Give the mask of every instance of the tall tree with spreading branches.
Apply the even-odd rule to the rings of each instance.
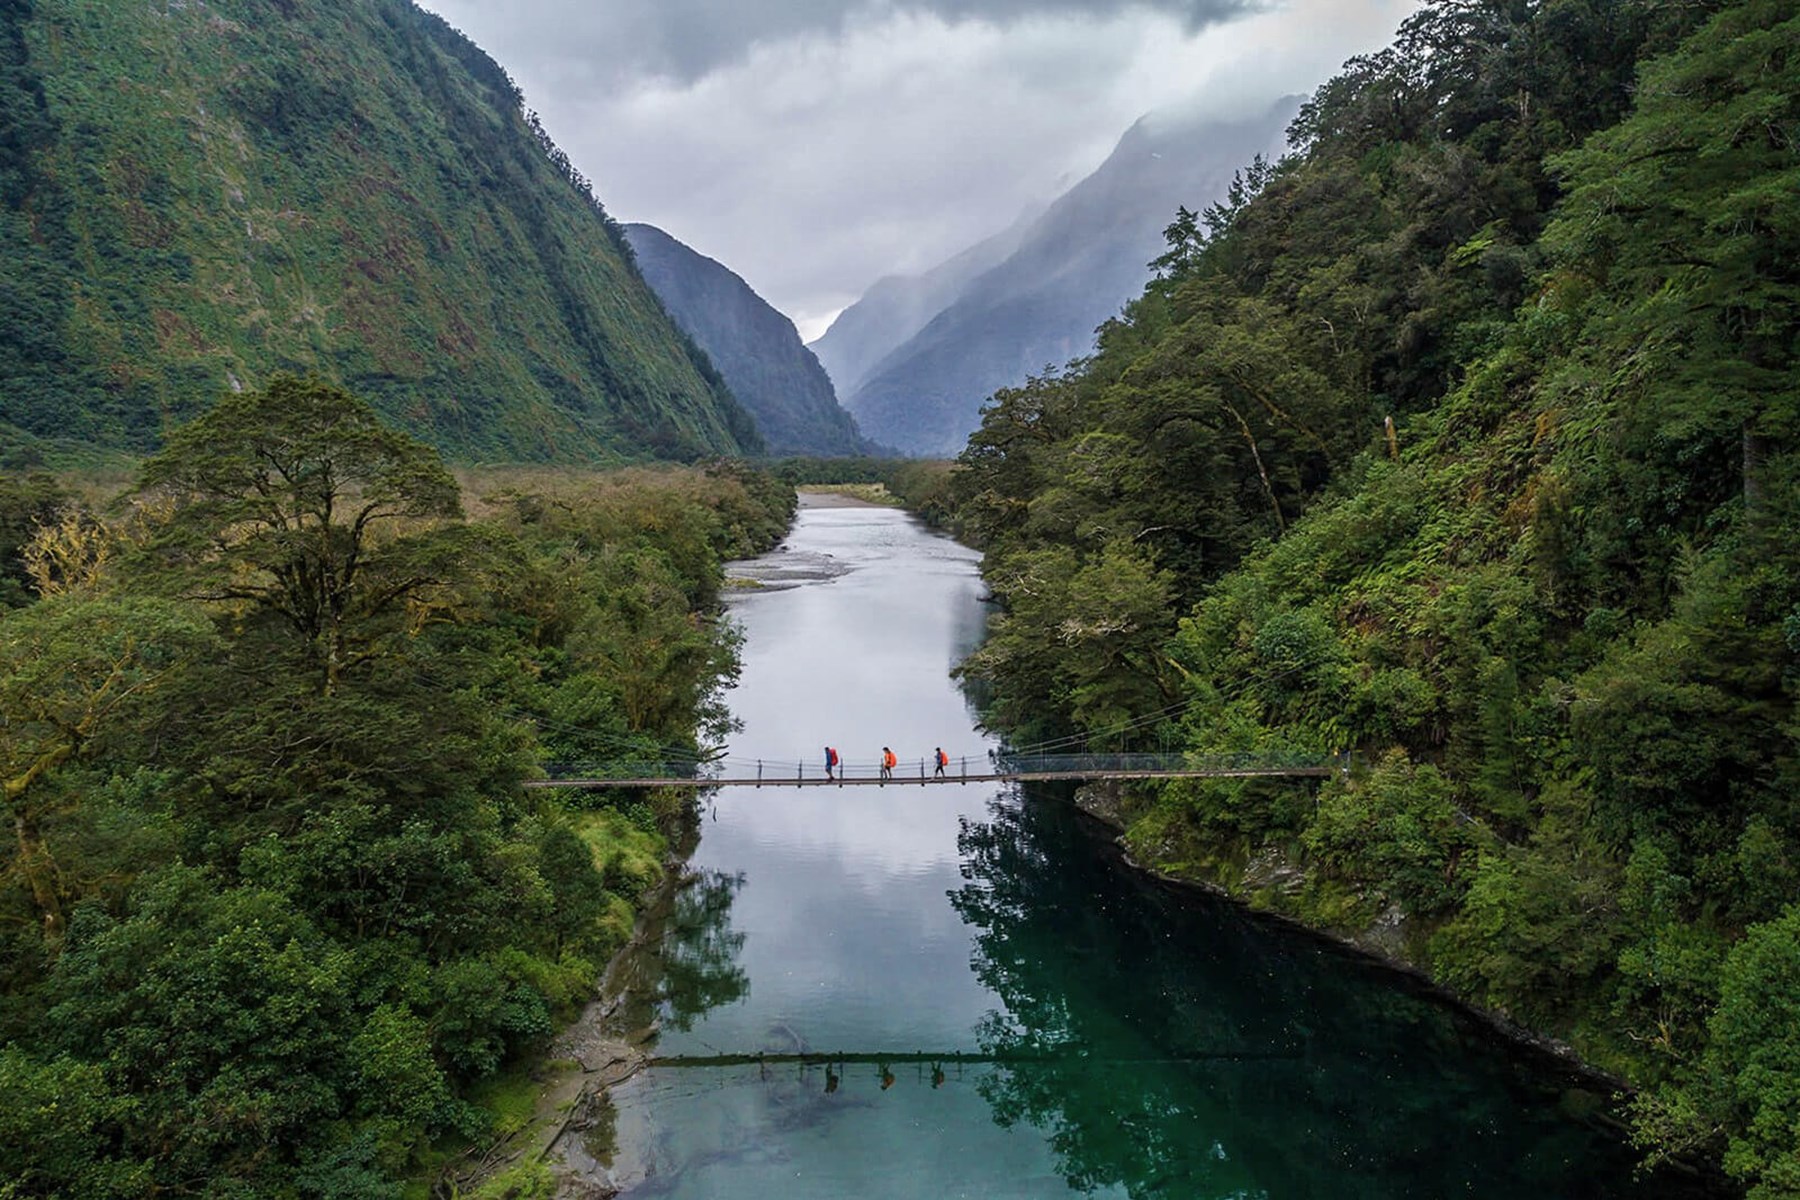
[[[277,376],[263,389],[228,396],[207,414],[175,432],[143,471],[143,488],[172,500],[171,515],[152,544],[155,550],[189,568],[195,598],[240,605],[249,613],[272,618],[294,635],[323,695],[335,692],[345,675],[378,654],[382,644],[403,628],[405,609],[445,582],[455,569],[454,550],[429,534],[461,513],[458,486],[433,449],[383,424],[368,405],[341,388],[315,378]]]

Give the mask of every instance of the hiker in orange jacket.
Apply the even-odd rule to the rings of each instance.
[[[897,759],[891,748],[884,746],[882,754],[880,776],[881,780],[887,780],[892,778],[893,769],[897,763]]]

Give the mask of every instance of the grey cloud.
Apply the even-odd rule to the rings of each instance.
[[[542,39],[580,53],[588,69],[617,79],[654,74],[687,84],[741,58],[755,44],[809,34],[840,35],[855,20],[899,13],[933,15],[951,22],[979,20],[1005,24],[1036,16],[1089,16],[1102,19],[1135,9],[1179,16],[1192,30],[1266,7],[1266,0],[730,0],[605,0],[601,3],[582,3],[578,0],[525,0],[512,6]],[[432,6],[452,16],[459,8],[472,7],[473,0],[450,0]]]
[[[813,336],[880,275],[921,271],[1010,224],[1024,209],[1046,203],[1102,160],[1126,127],[1153,108],[1194,103],[1217,115],[1314,85],[1348,55],[1381,45],[1416,0],[735,0],[419,0],[467,32],[518,78],[526,97],[617,219],[650,222],[727,265]]]

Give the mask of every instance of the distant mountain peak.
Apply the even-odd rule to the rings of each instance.
[[[877,280],[857,302],[844,310],[822,336],[809,345],[830,374],[841,398],[853,394],[876,364],[918,332],[970,282],[1009,257],[1044,210],[1042,205],[1027,208],[1005,229],[960,252],[926,272],[916,275],[886,275]]]
[[[980,270],[937,270],[922,278],[949,282],[924,296],[935,311],[906,313],[909,332],[875,361],[863,364],[844,402],[868,436],[912,454],[956,454],[979,423],[979,410],[992,393],[1091,352],[1096,328],[1141,294],[1152,273],[1147,264],[1164,249],[1162,234],[1179,205],[1196,210],[1223,198],[1235,172],[1259,154],[1279,154],[1300,98],[1291,96],[1254,115],[1228,120],[1165,112],[1148,114],[1127,128],[1102,166],[1070,188],[1005,246],[1005,254],[976,255]],[[965,255],[995,247],[986,242],[950,262],[969,263]],[[880,345],[879,337],[865,334],[860,346]],[[881,298],[870,306],[881,316],[889,305]],[[902,323],[895,321],[881,331],[891,336]],[[838,323],[863,307],[859,302]],[[831,363],[820,340],[821,359]]]

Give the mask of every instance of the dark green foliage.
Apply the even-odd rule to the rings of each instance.
[[[1434,766],[1416,767],[1397,753],[1379,765],[1361,788],[1337,790],[1324,797],[1304,836],[1308,851],[1325,870],[1356,879],[1378,900],[1398,903],[1407,911],[1431,916],[1453,907],[1462,892],[1456,881],[1457,858],[1473,843],[1472,835],[1460,824],[1448,782]]]
[[[1227,206],[1176,216],[1160,280],[1103,337],[1093,361],[995,397],[955,476],[958,520],[989,549],[988,575],[1006,611],[969,667],[990,686],[995,715],[1018,735],[1224,750],[1356,751],[1364,768],[1310,797],[1262,783],[1180,784],[1142,799],[1130,837],[1138,852],[1328,927],[1376,937],[1477,1001],[1572,1041],[1590,1058],[1654,1090],[1638,1110],[1645,1141],[1660,1150],[1713,1149],[1762,1197],[1799,1195],[1779,934],[1799,893],[1800,407],[1800,16],[1776,0],[1677,6],[1601,0],[1538,4],[1448,0],[1424,6],[1390,49],[1352,62],[1301,111],[1302,155],[1244,173]],[[1095,657],[1076,588],[1095,571],[1123,593],[1105,602],[1133,652]],[[1299,866],[1301,883],[1269,887],[1269,863]],[[1161,577],[1170,592],[1161,612],[1136,581]]]
[[[138,1158],[156,1158],[155,1175],[164,1187],[202,1188],[221,1175],[266,1186],[257,1176],[315,1140],[315,1127],[343,1111],[354,1023],[350,1015],[351,957],[290,909],[284,897],[247,888],[219,889],[201,873],[177,867],[142,881],[131,910],[123,919],[86,911],[75,922],[53,979],[54,1006],[46,1018],[56,1051],[101,1066],[112,1089],[137,1098],[129,1146]],[[388,1098],[370,1095],[365,1102],[384,1108]]]
[[[519,91],[494,62],[441,21],[403,0],[322,0],[289,7],[275,19],[261,0],[157,8],[73,0],[9,0],[0,11],[0,414],[0,432],[146,451],[213,394],[303,370],[357,388],[387,418],[457,457],[538,460],[685,458],[760,449],[753,423],[659,308],[587,184],[522,109]]]
[[[241,605],[254,617],[275,621],[298,639],[300,652],[328,693],[344,675],[382,653],[382,639],[404,631],[399,614],[431,588],[447,586],[461,556],[418,535],[391,537],[390,528],[404,523],[430,530],[430,523],[460,515],[455,482],[432,450],[382,425],[369,406],[331,384],[277,374],[266,389],[224,397],[213,410],[173,433],[165,450],[144,465],[145,489],[176,506],[150,545],[151,553],[195,571],[194,595]]]
[[[135,1101],[111,1088],[102,1069],[63,1056],[41,1064],[11,1046],[0,1049],[0,1091],[8,1100],[0,1109],[0,1173],[4,1173],[9,1196],[87,1196],[98,1200],[145,1195],[151,1173],[149,1161],[134,1161],[121,1153],[121,1126],[134,1115]]]
[[[1800,905],[1791,905],[1779,920],[1752,928],[1727,958],[1719,985],[1719,1004],[1710,1022],[1711,1038],[1704,1067],[1709,1084],[1716,1089],[1718,1112],[1727,1116],[1733,1131],[1726,1164],[1736,1175],[1761,1181],[1750,1193],[1752,1200],[1771,1200],[1800,1192],[1800,1146],[1796,1146],[1796,1130],[1800,1130]]]
[[[711,617],[724,557],[764,550],[784,529],[794,498],[779,482],[734,464],[588,477],[486,476],[465,520],[460,489],[430,449],[378,422],[367,405],[328,383],[277,376],[267,388],[232,396],[175,435],[110,521],[94,526],[117,550],[52,594],[0,618],[0,770],[12,833],[0,856],[0,1195],[398,1196],[434,1140],[480,1141],[490,1120],[468,1097],[544,1044],[559,1018],[578,1007],[629,930],[631,908],[668,847],[654,814],[641,829],[611,814],[573,814],[519,785],[548,759],[599,761],[691,753],[723,713],[717,694],[735,668],[733,635]],[[53,491],[39,481],[17,482],[18,509]]]

